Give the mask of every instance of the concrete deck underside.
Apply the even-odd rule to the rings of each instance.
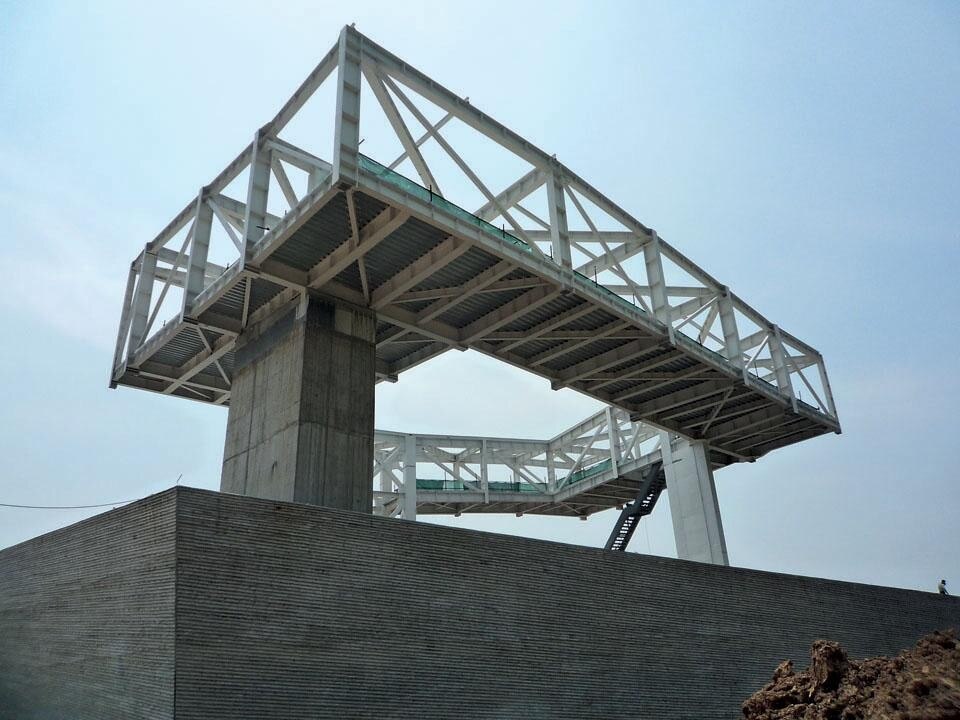
[[[777,663],[788,657],[803,665],[811,640],[823,637],[839,640],[856,656],[894,653],[930,630],[960,625],[960,601],[930,594],[729,568],[571,546],[386,519],[363,514],[178,488],[0,552],[0,718],[479,718],[736,718],[740,702],[768,679]]]

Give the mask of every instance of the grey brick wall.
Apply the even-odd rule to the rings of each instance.
[[[175,531],[176,493],[169,491],[139,503],[107,513],[0,551],[0,720],[96,720],[173,718]]]
[[[660,718],[737,718],[741,701],[768,680],[776,664],[788,656],[805,665],[810,642],[821,637],[837,639],[858,656],[897,652],[933,629],[960,625],[960,601],[931,594],[743,570],[585,548],[196,491],[181,491],[178,557],[177,718]]]
[[[803,665],[810,642],[819,637],[838,639],[858,656],[896,652],[932,629],[960,625],[960,601],[930,594],[719,567],[535,541],[180,488],[0,552],[0,718],[170,718],[226,719],[419,718],[737,718],[741,700],[767,680],[776,664],[787,656]]]

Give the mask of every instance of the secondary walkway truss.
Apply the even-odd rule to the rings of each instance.
[[[626,504],[635,499],[652,466],[661,477],[661,431],[646,424],[631,421],[626,411],[609,407],[549,440],[485,437],[422,435],[377,431],[375,437],[374,478],[376,512],[381,514],[413,517],[417,514],[505,513],[550,515],[586,518],[593,513]]]

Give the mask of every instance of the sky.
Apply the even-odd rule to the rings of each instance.
[[[955,3],[554,2],[278,4],[231,3],[0,2],[0,210],[5,221],[0,254],[0,504],[85,505],[139,498],[179,483],[214,490],[219,484],[227,410],[123,388],[107,389],[127,268],[138,251],[250,141],[256,128],[271,118],[348,23],[562,161],[774,321],[824,354],[843,430],[716,472],[716,483],[732,565],[930,591],[942,576],[960,588],[960,500],[955,409],[960,403],[957,269],[960,255],[960,6]],[[448,353],[377,388],[377,428],[415,432],[549,438],[594,411],[598,403],[475,353]],[[602,547],[615,518],[609,511],[584,522],[513,515],[427,521]],[[0,548],[77,521],[99,510],[44,511],[0,507]],[[632,551],[675,556],[669,508],[664,499],[633,539]]]

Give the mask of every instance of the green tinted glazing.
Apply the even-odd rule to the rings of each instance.
[[[606,471],[610,469],[612,465],[612,461],[608,459],[589,467],[575,472],[568,476],[566,484],[568,485],[577,483]]]
[[[496,227],[404,176],[360,153],[359,160],[361,169],[424,201],[439,207],[460,220],[476,227],[489,236],[511,243],[528,252],[533,252],[528,244],[501,228]],[[575,282],[587,288],[596,289],[613,302],[619,303],[641,313],[643,310],[601,284],[574,270],[573,277]]]
[[[474,491],[474,488],[469,487],[461,481],[449,479],[425,479],[417,478],[417,490],[434,491]],[[540,493],[541,489],[526,483],[494,481],[489,483],[489,491],[494,492],[521,492]]]
[[[464,222],[474,226],[491,236],[518,246],[528,252],[532,252],[530,247],[523,241],[509,233],[502,228],[498,228],[469,212],[396,172],[361,154],[359,158],[362,169],[379,178],[422,200],[437,206]]]

